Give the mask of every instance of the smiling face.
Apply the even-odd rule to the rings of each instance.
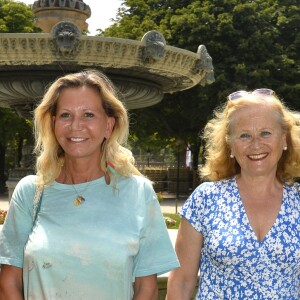
[[[65,158],[90,158],[99,161],[101,150],[101,145],[104,139],[110,137],[116,119],[107,116],[102,106],[100,95],[92,88],[84,86],[79,88],[66,88],[61,91],[57,104],[56,115],[53,117],[54,131],[58,142],[65,152]]]
[[[238,109],[233,115],[232,123],[230,129],[230,143],[231,151],[241,168],[241,174],[254,177],[259,176],[276,175],[277,164],[283,152],[283,148],[287,145],[286,140],[286,136],[280,125],[279,118],[270,106],[262,104],[260,105],[255,104]]]

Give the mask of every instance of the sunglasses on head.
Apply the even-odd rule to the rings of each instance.
[[[276,93],[273,90],[265,88],[260,88],[262,89],[257,89],[251,92],[248,92],[244,90],[237,91],[233,93],[232,93],[228,96],[228,100],[231,101],[237,100],[238,99],[248,94],[259,95],[270,96]]]

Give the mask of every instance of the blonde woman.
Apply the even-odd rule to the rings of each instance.
[[[99,299],[103,300],[120,299],[157,299],[156,275],[178,267],[178,261],[171,244],[155,193],[150,182],[142,176],[134,166],[134,160],[130,151],[124,147],[128,134],[128,116],[123,104],[118,100],[113,86],[106,76],[94,70],[88,70],[59,78],[52,84],[34,113],[37,161],[36,165],[37,175],[24,177],[18,184],[13,194],[7,218],[0,236],[0,260],[2,267],[0,278],[1,299]],[[35,222],[33,216],[33,199],[36,191],[42,189],[37,216]]]
[[[250,92],[240,91],[231,94],[223,107],[216,111],[215,117],[207,124],[204,133],[206,144],[206,162],[201,171],[203,178],[207,180],[198,187],[187,200],[180,212],[182,218],[175,249],[182,267],[171,272],[168,283],[168,300],[190,300],[194,292],[198,276],[200,271],[199,286],[196,299],[215,300],[219,299],[242,300],[248,299],[281,300],[300,300],[300,207],[299,184],[294,182],[300,175],[300,115],[288,109],[278,98],[272,90],[264,88]]]

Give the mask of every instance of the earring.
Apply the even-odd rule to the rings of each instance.
[[[107,161],[107,169],[109,169],[109,171],[113,174],[117,173],[116,172],[115,167],[111,161]]]
[[[102,155],[102,159],[105,159],[105,164],[106,168],[105,173],[104,175],[106,184],[109,185],[111,181],[111,177],[109,173],[109,172],[114,175],[116,172],[114,164],[110,161],[108,160],[107,155],[107,140],[105,137],[102,143],[102,152],[104,156],[105,154],[104,158]]]
[[[231,152],[230,157],[230,158],[234,158],[234,156]]]
[[[101,146],[101,150],[103,154],[102,153],[102,157],[101,161],[104,160],[105,162],[105,166],[106,168],[104,172],[104,176],[106,184],[109,185],[110,183],[110,177],[108,173],[108,168],[107,157],[107,153],[106,149],[107,141],[105,137],[104,139]]]
[[[284,146],[283,149],[285,152],[287,150],[287,146]]]
[[[109,185],[111,181],[110,175],[109,175],[108,171],[109,171],[113,174],[117,173],[116,172],[115,168],[112,162],[111,161],[107,161],[106,164],[105,180],[106,184]]]

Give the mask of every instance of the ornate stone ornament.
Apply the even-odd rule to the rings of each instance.
[[[210,84],[214,82],[215,81],[213,68],[212,59],[204,45],[199,45],[197,52],[198,56],[199,54],[199,59],[195,64],[194,69],[193,67],[193,72],[202,74],[203,76],[199,83],[200,85],[205,86],[206,84]]]
[[[143,59],[146,63],[148,62],[152,62],[160,59],[164,56],[166,43],[164,36],[156,30],[154,30],[147,32],[143,37],[141,41],[141,42],[144,47],[143,52]]]
[[[91,10],[89,6],[81,0],[37,0],[32,4],[32,9],[35,14],[35,25],[40,28],[45,32],[50,33],[54,25],[60,22],[72,22],[82,30],[88,30],[88,25],[85,20],[91,16]]]
[[[106,73],[115,84],[119,92],[120,99],[125,103],[127,109],[133,109],[142,108],[157,104],[162,100],[165,93],[173,93],[191,88],[199,84],[203,85],[212,83],[214,80],[212,60],[204,45],[199,46],[197,53],[167,45],[164,36],[154,29],[146,33],[140,41],[120,38],[97,36],[91,36],[80,34],[85,28],[85,19],[91,15],[90,7],[82,0],[36,0],[32,8],[36,18],[36,26],[41,27],[44,33],[9,33],[0,35],[0,106],[13,108],[22,116],[30,117],[32,109],[43,94],[48,85],[59,76],[88,68],[98,69]]]
[[[79,50],[80,38],[81,34],[80,30],[77,26],[72,23],[68,22],[60,22],[53,27],[51,33],[53,37],[53,39],[55,50],[57,55],[67,58],[74,57],[78,51]]]

